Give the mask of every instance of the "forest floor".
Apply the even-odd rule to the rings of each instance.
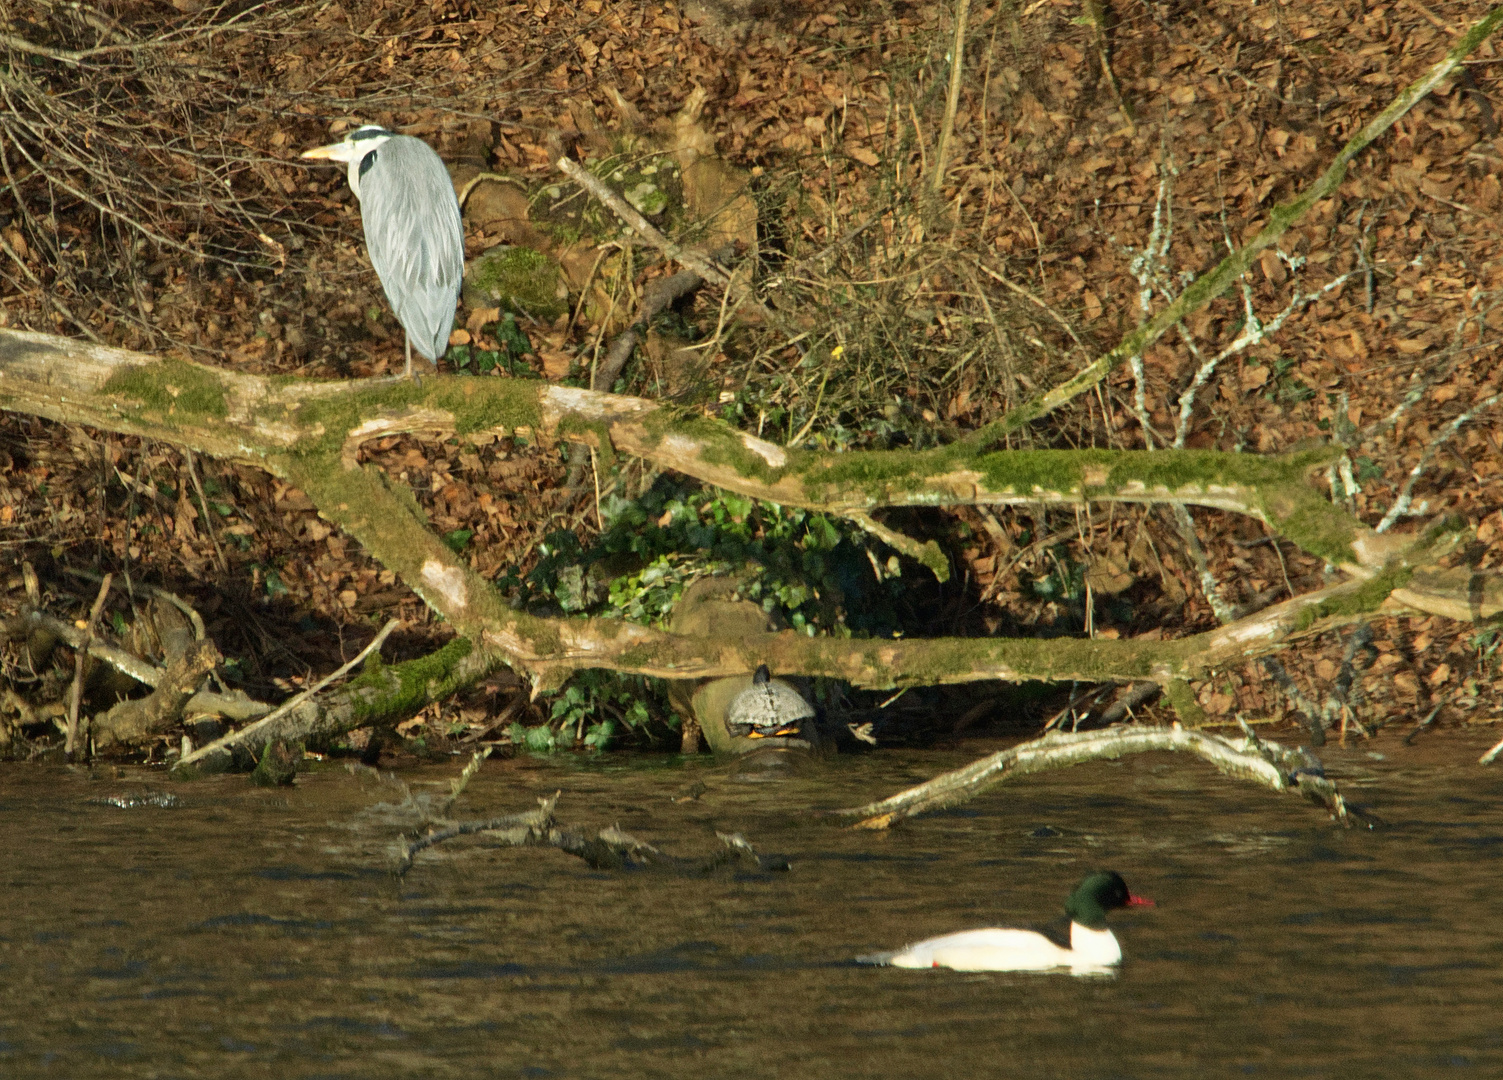
[[[341,379],[400,369],[402,337],[364,253],[357,206],[340,171],[307,167],[296,154],[361,121],[425,136],[448,162],[473,159],[535,187],[562,182],[550,162],[599,128],[667,126],[696,87],[708,96],[702,119],[722,159],[748,179],[759,209],[759,275],[776,278],[823,351],[820,371],[752,325],[708,354],[717,394],[697,407],[772,437],[833,448],[943,443],[1079,369],[1204,271],[1322,172],[1342,143],[1442,56],[1483,9],[1457,0],[1166,3],[1155,1],[979,3],[969,10],[954,135],[939,165],[955,12],[937,3],[716,0],[698,4],[348,0],[254,11],[220,33],[227,9],[121,0],[110,6],[112,34],[167,42],[156,51],[107,53],[92,90],[77,66],[34,54],[25,63],[54,93],[7,105],[7,188],[0,195],[0,322],[265,374]],[[1346,446],[1358,491],[1343,493],[1362,521],[1408,530],[1448,513],[1476,529],[1457,561],[1484,570],[1503,564],[1503,435],[1497,423],[1503,288],[1501,47],[1486,41],[1462,69],[1356,160],[1337,195],[1318,204],[1242,282],[1144,355],[1141,390],[1129,368],[1036,427],[1018,445],[1211,448],[1268,454],[1335,440]],[[37,570],[50,611],[81,619],[95,593],[87,572],[125,573],[189,599],[251,695],[277,699],[352,657],[387,617],[407,619],[394,655],[419,656],[448,637],[415,596],[318,515],[304,494],[253,468],[192,459],[170,446],[0,412],[0,604],[7,616],[25,604],[24,560]],[[907,566],[923,634],[1082,632],[1088,595],[1095,634],[1185,636],[1217,625],[1191,550],[1165,510],[1104,508],[912,514],[890,520],[946,543],[958,572],[944,588]],[[1294,686],[1318,704],[1352,671],[1349,718],[1370,730],[1503,722],[1496,631],[1436,618],[1379,617],[1364,640],[1339,631],[1302,641],[1281,657]],[[564,489],[568,449],[388,439],[378,460],[414,487],[439,533],[465,536],[473,564],[488,575],[526,574],[560,528],[588,543],[602,522],[596,491]],[[1327,568],[1242,516],[1193,511],[1208,570],[1228,608],[1252,610],[1324,584]],[[517,680],[501,677],[402,726],[409,737],[496,738],[497,717],[547,719],[548,701],[519,706]],[[1306,723],[1263,665],[1249,663],[1193,687],[1211,722]],[[586,317],[524,325],[530,377],[585,380],[606,328]],[[43,5],[3,30],[54,50],[113,40]],[[660,350],[646,349],[617,388],[652,398],[672,389]],[[1195,372],[1248,327],[1288,313],[1276,333],[1226,356],[1180,413]],[[962,691],[915,695],[930,736],[957,733]],[[706,289],[680,317],[699,335],[714,329],[722,299]],[[672,267],[644,259],[624,285],[623,301]],[[62,114],[68,87],[110,107]],[[1028,707],[1033,724],[1065,703],[1064,691]],[[140,143],[100,149],[117,129]],[[496,239],[471,231],[472,256]]]

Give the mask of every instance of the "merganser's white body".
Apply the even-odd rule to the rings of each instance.
[[[891,966],[907,968],[946,968],[962,971],[1040,971],[1060,968],[1083,969],[1105,969],[1120,962],[1122,954],[1118,941],[1110,930],[1095,931],[1073,922],[1070,927],[1070,947],[1065,949],[1039,932],[1019,929],[982,929],[959,932],[922,941],[893,954],[887,961]]]
[[[1064,908],[1069,918],[1069,946],[1062,945],[1040,932],[1025,929],[993,928],[964,931],[928,939],[894,952],[859,957],[859,962],[907,968],[946,968],[962,971],[1044,971],[1065,969],[1076,975],[1107,973],[1123,959],[1119,942],[1105,924],[1106,911],[1128,906],[1151,905],[1152,901],[1133,896],[1120,876],[1113,872],[1097,872],[1086,877],[1068,899]]]

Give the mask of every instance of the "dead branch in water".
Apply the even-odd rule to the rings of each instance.
[[[705,858],[687,859],[670,855],[614,826],[592,831],[555,822],[554,811],[560,792],[539,800],[538,809],[485,820],[448,823],[417,839],[399,844],[395,852],[393,873],[400,878],[411,868],[415,855],[439,843],[462,836],[485,833],[500,846],[551,847],[584,860],[591,868],[615,870],[652,866],[687,873],[705,873],[734,862],[745,862],[764,872],[789,870],[786,860],[760,856],[740,834],[717,834],[724,847]]]
[[[1174,727],[1123,726],[1078,733],[1051,733],[1007,750],[1003,750],[877,802],[832,813],[861,817],[855,828],[884,829],[903,819],[963,803],[989,788],[1015,777],[1095,760],[1116,759],[1124,754],[1152,751],[1190,752],[1208,761],[1225,774],[1278,791],[1294,789],[1327,807],[1340,822],[1350,825],[1350,809],[1311,755],[1301,750],[1289,750],[1275,743],[1247,738],[1240,744],[1219,736]]]
[[[377,653],[386,639],[400,624],[400,620],[389,620],[357,656],[310,687],[254,722],[236,731],[230,733],[184,756],[175,767],[181,775],[183,770],[203,769],[210,761],[222,761],[226,765],[233,757],[236,749],[264,745],[274,740],[276,726],[310,700],[323,689],[356,668],[372,653]],[[222,771],[223,767],[206,771]]]

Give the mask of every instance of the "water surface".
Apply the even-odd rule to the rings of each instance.
[[[792,860],[788,874],[601,872],[557,851],[503,849],[466,839],[424,853],[404,880],[388,874],[392,816],[370,808],[398,797],[393,789],[330,766],[276,792],[253,788],[240,776],[180,786],[144,769],[92,781],[86,772],[11,764],[0,768],[0,829],[6,852],[0,913],[0,1074],[9,1077],[916,1077],[999,1076],[1093,1078],[1503,1076],[1502,771],[1474,765],[1486,742],[1455,735],[1407,749],[1393,739],[1324,754],[1329,772],[1387,822],[1375,832],[1337,828],[1320,808],[1224,779],[1198,761],[1155,754],[1020,780],[955,810],[881,834],[854,832],[800,812],[879,797],[995,748],[981,743],[946,752],[891,751],[809,765],[779,780],[704,759],[487,762],[455,811],[476,818],[527,809],[536,797],[561,789],[559,819],[595,827],[614,823],[677,855],[711,852],[715,830],[742,832],[763,852]],[[1126,958],[1116,978],[909,971],[852,966],[851,956],[956,929],[1048,919],[1085,871],[1111,867],[1159,905],[1112,916]],[[125,809],[88,800],[151,789],[177,793],[180,806]],[[460,765],[404,774],[416,789],[441,790]],[[671,801],[698,780],[706,789],[697,801]]]

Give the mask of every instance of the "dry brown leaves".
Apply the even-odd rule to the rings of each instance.
[[[932,170],[951,29],[947,4],[772,4],[763,20],[736,21],[736,6],[546,1],[481,6],[460,0],[417,6],[377,1],[361,6],[327,5],[291,38],[230,37],[213,59],[260,105],[239,115],[237,136],[256,158],[238,188],[321,230],[291,243],[278,273],[240,276],[148,251],[131,288],[101,280],[87,316],[102,338],[128,345],[173,348],[255,370],[326,376],[375,373],[400,364],[401,334],[362,255],[356,211],[341,176],[302,168],[295,153],[356,120],[382,122],[431,139],[453,161],[471,152],[477,130],[492,156],[481,164],[538,180],[551,175],[551,138],[577,132],[574,105],[619,119],[623,106],[650,122],[669,119],[696,85],[709,92],[706,120],[724,157],[766,183],[797,189],[794,247],[818,252],[875,210],[884,251],[921,241],[892,199]],[[1098,44],[1073,3],[1056,2],[972,8],[965,82],[942,199],[953,245],[1025,286],[1069,324],[1083,348],[1045,318],[1037,344],[1069,365],[1109,346],[1142,316],[1133,259],[1149,242],[1160,182],[1172,170],[1167,281],[1205,270],[1323,167],[1337,146],[1437,57],[1478,11],[1462,1],[1371,6],[1354,19],[1339,2],[1253,6],[1226,0],[1185,8],[1127,0],[1108,5],[1107,52],[1133,119],[1129,123],[1100,70]],[[1227,360],[1199,396],[1187,445],[1270,453],[1350,427],[1360,491],[1352,507],[1372,523],[1392,504],[1410,468],[1456,416],[1499,387],[1500,294],[1498,45],[1485,44],[1461,78],[1432,95],[1358,161],[1341,190],[1286,236],[1280,249],[1302,266],[1267,252],[1247,283],[1261,319],[1345,272],[1355,276],[1293,319],[1277,337]],[[7,415],[0,447],[0,539],[9,557],[46,550],[77,562],[127,551],[165,579],[204,581],[214,558],[208,530],[182,498],[142,499],[139,514],[161,531],[149,544],[119,530],[127,491],[101,469],[135,473],[141,454],[128,440],[88,439]],[[999,533],[975,525],[965,560],[993,632],[1051,620],[1032,589],[1061,547],[1132,614],[1097,629],[1122,634],[1197,629],[1212,619],[1184,546],[1158,516],[1096,513],[1081,525],[1005,514]],[[514,448],[386,440],[371,458],[414,485],[439,532],[471,531],[471,556],[485,572],[526,555],[556,513],[586,525],[589,517],[539,498],[561,475],[555,455]],[[241,511],[214,523],[234,574],[263,592],[272,569],[293,603],[339,625],[412,601],[286,490],[243,472],[218,477]],[[1414,491],[1428,513],[1455,512],[1480,526],[1470,565],[1495,568],[1503,558],[1503,438],[1484,416],[1449,441]],[[1459,702],[1476,654],[1461,627],[1380,620],[1373,669],[1393,687],[1383,715],[1409,716],[1448,695]],[[1217,514],[1197,515],[1214,572],[1233,604],[1318,581],[1320,568]],[[5,320],[51,331],[63,323],[25,273],[52,284],[82,277],[14,213],[0,232],[27,270],[7,265],[0,292]],[[1105,446],[1142,446],[1127,372],[1061,420],[1063,430]],[[966,429],[995,417],[1011,390],[960,378],[929,398],[916,376],[908,390],[915,412]],[[1145,356],[1149,421],[1169,434],[1197,358],[1172,335]],[[1256,669],[1200,686],[1201,702],[1214,717],[1279,715],[1285,707]],[[1242,301],[1233,295],[1192,316],[1185,328],[1209,355],[1242,327]],[[540,368],[557,378],[597,329],[577,325],[569,341],[553,328],[534,328]],[[86,206],[64,202],[49,223],[84,262],[100,223]],[[1343,648],[1337,637],[1311,643],[1296,675],[1317,698]],[[956,284],[920,277],[912,305],[953,312]],[[171,455],[151,451],[144,474],[178,492]],[[1467,717],[1496,719],[1500,705],[1488,683]],[[1375,426],[1414,390],[1418,397],[1390,427]]]

